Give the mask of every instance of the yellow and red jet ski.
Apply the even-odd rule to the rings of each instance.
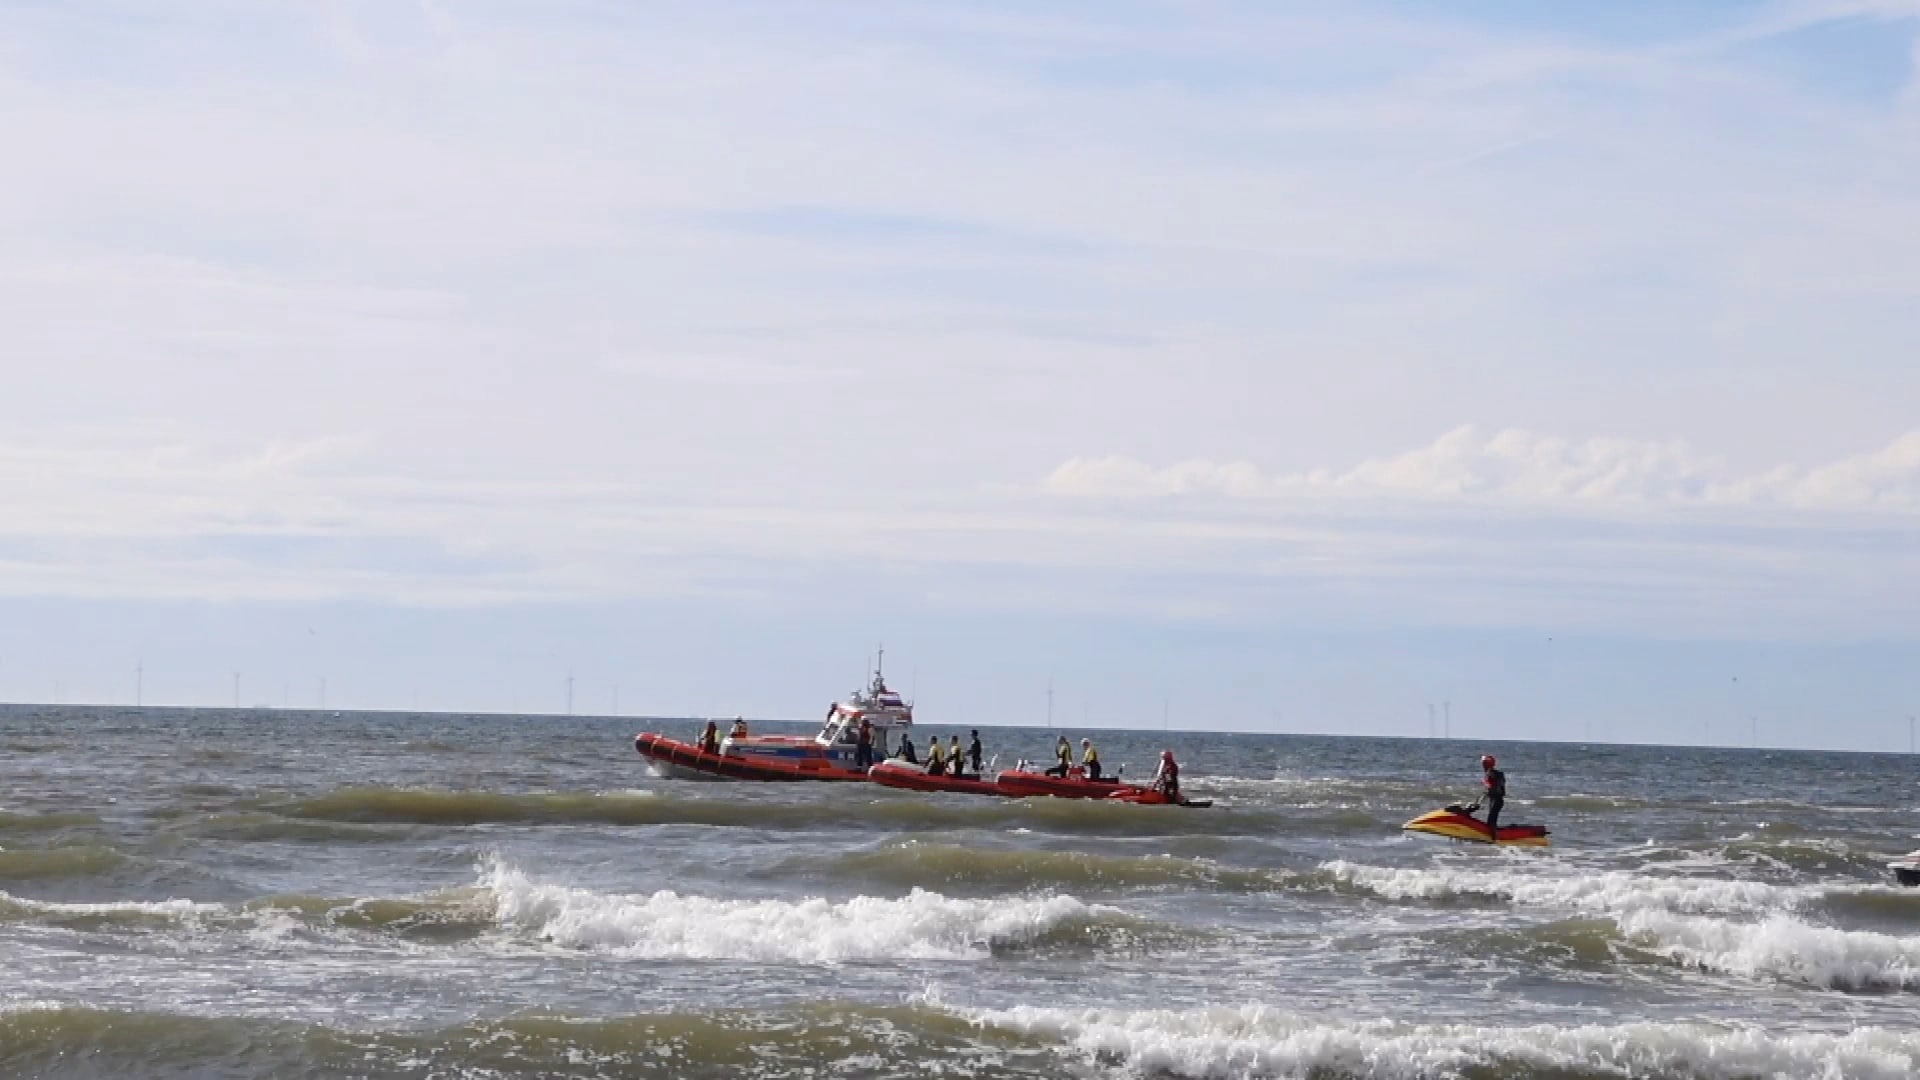
[[[1487,824],[1474,816],[1468,808],[1456,804],[1421,815],[1404,824],[1402,830],[1426,833],[1464,841],[1538,847],[1550,846],[1549,831],[1545,826],[1529,824],[1501,825],[1497,842],[1490,836]]]

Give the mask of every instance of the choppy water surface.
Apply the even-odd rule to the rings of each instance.
[[[0,711],[0,1076],[1208,1077],[1909,1077],[1920,1069],[1920,892],[1890,885],[1883,860],[1920,845],[1920,769],[1902,757],[1284,737],[1096,733],[1107,761],[1146,771],[1163,742],[1182,752],[1191,793],[1216,799],[1212,810],[920,795],[865,786],[698,783],[654,779],[630,748],[635,729],[691,735],[693,722],[13,708]],[[1499,752],[1512,780],[1507,819],[1551,825],[1552,852],[1491,850],[1399,833],[1402,820],[1474,790],[1480,751]],[[988,729],[990,753],[1043,757],[1047,732]]]

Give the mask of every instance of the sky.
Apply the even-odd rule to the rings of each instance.
[[[148,3],[14,0],[0,11],[0,701],[318,706],[380,708],[564,712],[600,713],[812,717],[860,681],[877,646],[929,725],[1046,722],[1104,725],[1423,736],[1446,713],[1456,736],[1905,749],[1920,678],[1920,0],[1629,3],[795,2]]]

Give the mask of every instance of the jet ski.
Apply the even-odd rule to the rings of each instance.
[[[1920,851],[1916,851],[1888,863],[1889,868],[1893,870],[1897,881],[1904,886],[1920,886]]]
[[[1490,836],[1487,824],[1474,816],[1467,807],[1455,804],[1413,818],[1402,826],[1403,830],[1426,833],[1464,841],[1538,847],[1550,846],[1549,831],[1545,826],[1528,824],[1501,825],[1497,841]]]

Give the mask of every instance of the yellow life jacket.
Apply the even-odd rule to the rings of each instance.
[[[1097,764],[1099,760],[1097,749],[1090,744],[1086,749],[1083,756],[1083,765],[1090,765]]]
[[[1059,762],[1063,765],[1070,764],[1072,755],[1070,744],[1062,742],[1057,745],[1056,752]]]
[[[930,743],[927,759],[928,764],[943,764],[946,756],[944,745],[936,739]]]

